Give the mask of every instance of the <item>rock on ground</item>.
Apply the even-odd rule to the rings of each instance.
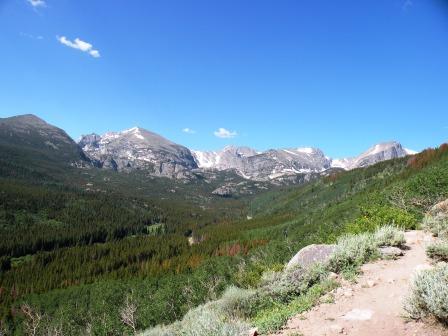
[[[380,247],[379,250],[380,253],[383,258],[391,258],[401,256],[403,255],[403,251],[400,249],[396,247],[392,247],[388,246],[389,247]]]
[[[306,269],[313,264],[318,263],[323,263],[327,261],[332,253],[333,253],[335,249],[335,245],[316,244],[312,244],[301,249],[288,263],[286,267],[287,269],[298,265]]]

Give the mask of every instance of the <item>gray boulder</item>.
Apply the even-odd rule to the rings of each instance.
[[[330,256],[334,252],[336,245],[317,244],[313,244],[305,247],[300,250],[288,263],[286,267],[288,269],[299,265],[305,269],[316,263],[324,263],[329,260]]]
[[[384,258],[393,258],[404,255],[403,254],[403,251],[400,249],[396,247],[392,247],[388,246],[389,247],[380,247],[379,249],[380,255]]]
[[[438,203],[431,208],[428,214],[431,216],[444,215],[448,215],[448,199]]]

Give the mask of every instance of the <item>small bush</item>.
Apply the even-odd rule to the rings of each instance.
[[[379,246],[402,246],[405,242],[404,232],[394,226],[388,225],[379,228],[375,233],[374,236],[375,243]]]
[[[364,233],[365,234],[351,235],[347,235],[340,238],[336,247],[336,249],[330,259],[329,264],[331,271],[337,272],[341,272],[347,269],[353,269],[370,260],[378,256],[377,244],[372,234]]]
[[[308,269],[305,269],[299,266],[284,270],[283,272],[271,273],[270,276],[263,278],[264,282],[261,290],[267,295],[277,300],[288,302],[292,298],[304,293],[310,287],[326,278],[328,271],[324,265],[316,264]]]
[[[404,210],[396,207],[377,205],[372,205],[361,208],[361,216],[347,226],[347,232],[353,234],[357,234],[365,232],[373,232],[386,224],[392,224],[407,229],[413,229],[416,227],[417,223],[415,216]]]
[[[444,241],[440,241],[442,242],[437,242],[432,244],[427,247],[426,252],[429,257],[436,260],[437,261],[448,261],[448,242]]]
[[[431,315],[446,323],[448,322],[448,265],[445,264],[426,271],[421,271],[415,278],[411,286],[411,292],[409,296],[405,301],[404,307],[410,318],[419,319]]]
[[[189,311],[181,321],[168,326],[158,326],[141,334],[141,336],[240,336],[247,332],[251,328],[248,324],[238,319],[230,319],[223,315],[221,312],[217,311],[215,306],[211,304],[205,304]]]
[[[230,286],[230,287],[226,289],[221,298],[213,303],[216,308],[216,310],[229,317],[236,318],[246,317],[250,315],[252,307],[254,306],[254,301],[257,300],[257,292],[254,290],[246,289],[242,289],[234,286]]]
[[[422,224],[423,229],[430,232],[435,236],[437,236],[443,238],[448,238],[448,215],[447,215],[443,213],[439,213],[435,215],[434,216],[429,214],[425,216],[425,217]]]
[[[233,286],[229,287],[223,294],[221,298],[189,311],[182,320],[167,327],[157,327],[145,332],[144,336],[170,336],[174,335],[185,336],[219,335],[230,336],[242,334],[251,328],[246,324],[245,319],[252,320],[261,332],[270,332],[276,330],[284,324],[288,318],[313,306],[318,300],[321,295],[336,287],[336,282],[327,279],[330,271],[341,272],[345,274],[354,274],[360,265],[378,256],[378,246],[400,246],[404,241],[403,232],[392,226],[383,226],[375,232],[344,236],[339,239],[336,249],[328,263],[322,264],[317,263],[306,269],[298,266],[280,271],[274,271],[264,272],[257,289],[243,289]]]
[[[140,336],[176,336],[176,334],[172,327],[173,326],[166,327],[168,326],[157,326],[140,334]]]
[[[254,323],[258,328],[259,332],[263,334],[275,331],[281,328],[287,321],[291,317],[304,311],[308,310],[318,303],[320,297],[338,286],[338,284],[333,280],[326,280],[314,285],[303,294],[295,298],[288,303],[280,303],[278,302],[266,309],[260,309],[254,319]]]

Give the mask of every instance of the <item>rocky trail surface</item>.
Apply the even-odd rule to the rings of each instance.
[[[291,318],[283,329],[274,335],[294,335],[313,336],[336,335],[377,336],[394,336],[409,335],[442,336],[448,335],[448,330],[436,323],[412,321],[404,319],[403,302],[408,293],[410,282],[415,273],[422,269],[431,267],[425,253],[425,247],[433,238],[421,231],[406,232],[406,244],[408,249],[404,251],[404,255],[396,260],[382,260],[362,266],[362,274],[358,278],[356,283],[343,282],[341,287],[326,296],[335,300],[331,303],[323,303],[306,312]]]

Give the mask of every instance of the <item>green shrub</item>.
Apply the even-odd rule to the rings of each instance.
[[[426,252],[429,257],[436,260],[437,261],[448,261],[448,242],[444,241],[439,241],[441,242],[437,242],[430,245],[426,248]]]
[[[387,225],[378,228],[374,233],[364,233],[353,235],[346,235],[339,238],[336,248],[329,261],[329,270],[340,273],[353,274],[360,265],[378,257],[378,246],[399,246],[403,245],[405,241],[404,234],[399,228],[391,225]]]
[[[262,333],[276,330],[284,324],[289,317],[312,307],[320,296],[329,290],[335,288],[336,284],[327,278],[329,271],[337,271],[345,273],[355,272],[358,266],[378,256],[378,246],[401,246],[404,242],[404,234],[395,226],[383,226],[373,233],[367,233],[343,236],[339,240],[335,251],[331,257],[329,262],[325,264],[318,263],[306,269],[298,266],[280,271],[274,271],[264,272],[259,283],[259,287],[255,289],[243,289],[233,286],[226,289],[221,298],[189,311],[182,320],[166,327],[159,326],[146,332],[144,336],[165,336],[178,335],[191,336],[214,335],[236,335],[249,329],[249,325],[243,322],[248,319],[252,320]]]
[[[448,238],[448,215],[443,213],[439,213],[435,215],[434,216],[429,214],[424,217],[422,225],[423,229],[430,232],[435,236],[441,237],[444,238]]]
[[[174,331],[172,327],[161,326],[157,326],[153,328],[140,334],[140,336],[176,336],[176,332]]]
[[[446,323],[448,322],[448,265],[444,264],[436,267],[430,270],[422,271],[416,276],[411,286],[411,290],[410,294],[406,299],[404,305],[405,310],[411,318],[418,319],[428,316],[433,316]]]
[[[226,289],[221,298],[213,303],[216,308],[216,310],[220,312],[224,315],[229,317],[234,318],[246,317],[250,315],[251,310],[254,305],[254,301],[257,300],[257,291],[250,289],[242,289],[234,286],[230,286],[230,287]]]
[[[379,228],[374,234],[374,238],[375,242],[378,246],[402,246],[405,242],[404,232],[394,226],[388,225]]]
[[[336,272],[341,272],[347,269],[353,269],[370,260],[378,255],[377,245],[372,234],[364,233],[363,234],[342,236],[339,240],[335,250],[329,261],[330,270]]]
[[[413,229],[416,227],[417,223],[415,216],[402,209],[390,206],[376,205],[371,205],[366,207],[361,207],[361,216],[347,226],[347,231],[353,234],[357,234],[368,231],[368,232],[372,232],[385,225],[390,225],[392,224],[407,229]]]
[[[248,324],[238,319],[232,319],[225,316],[220,312],[216,310],[216,306],[212,304],[205,304],[189,311],[180,322],[176,322],[168,326],[158,326],[141,334],[141,336],[240,336],[248,331],[250,327]]]
[[[318,303],[319,297],[337,287],[337,283],[333,280],[326,280],[313,286],[303,294],[295,298],[288,303],[282,303],[278,302],[267,309],[260,309],[254,319],[254,323],[260,333],[264,334],[278,330],[283,326],[290,317],[310,309],[311,308]]]
[[[307,269],[298,266],[288,269],[286,269],[282,272],[276,272],[272,273],[263,279],[262,291],[268,296],[276,300],[287,302],[292,298],[304,293],[310,287],[326,278],[328,274],[327,268],[321,264],[316,264]]]

